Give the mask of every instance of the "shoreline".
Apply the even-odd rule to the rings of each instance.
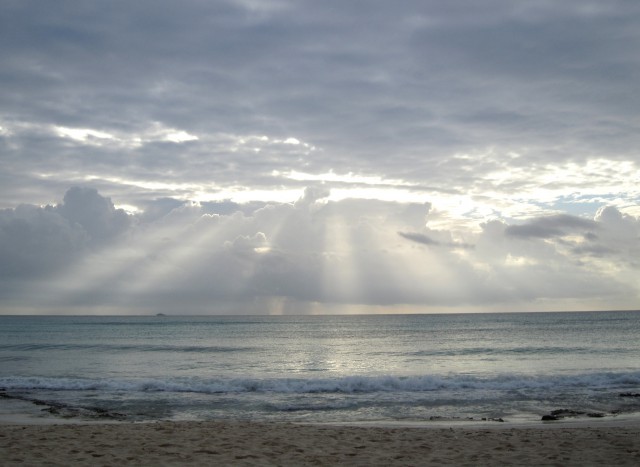
[[[249,421],[219,421],[101,422],[97,423],[25,424],[0,424],[0,458],[4,459],[3,465],[89,465],[97,462],[130,465],[210,465],[218,464],[249,465],[470,465],[476,464],[523,465],[640,465],[640,421],[628,420],[613,424],[599,420],[588,424],[542,423],[538,426],[514,426],[506,423],[495,426],[412,426],[369,426],[302,424]]]
[[[371,465],[560,465],[564,466],[615,465],[640,465],[640,413],[614,415],[600,418],[572,417],[551,421],[524,419],[490,420],[446,419],[418,421],[382,421],[327,423],[288,422],[282,421],[210,420],[206,421],[162,420],[133,421],[110,418],[90,417],[85,414],[65,417],[30,398],[3,398],[0,402],[0,457],[5,465],[67,465],[74,466],[102,464],[141,465]]]
[[[314,425],[321,426],[426,429],[458,428],[471,429],[481,429],[534,428],[541,429],[557,427],[576,428],[587,426],[605,427],[630,426],[640,426],[640,412],[599,414],[563,409],[551,411],[560,416],[545,420],[546,415],[529,414],[505,418],[432,417],[422,420],[375,420],[311,422],[304,421],[252,419],[257,423],[288,423],[294,425]],[[241,418],[201,419],[141,419],[131,418],[125,414],[90,406],[77,406],[20,395],[7,393],[0,388],[0,426],[5,425],[110,424],[132,424],[170,422],[178,423],[205,422],[210,420],[242,422],[248,420]]]

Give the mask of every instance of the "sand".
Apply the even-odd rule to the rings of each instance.
[[[154,465],[367,465],[556,465],[560,466],[611,465],[640,465],[640,424],[587,426],[540,425],[534,428],[516,427],[464,427],[448,428],[372,427],[301,425],[283,423],[215,422],[196,422],[114,423],[106,424],[0,425],[0,465],[65,465]]]

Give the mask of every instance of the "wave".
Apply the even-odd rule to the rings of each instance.
[[[253,347],[235,347],[213,346],[199,346],[159,345],[133,344],[129,345],[123,344],[66,344],[48,343],[46,344],[8,344],[0,345],[0,350],[22,351],[61,350],[77,350],[84,351],[88,350],[118,352],[140,351],[141,352],[177,352],[214,353],[255,351],[260,349]]]
[[[420,350],[412,352],[402,353],[396,355],[404,355],[416,357],[450,357],[476,355],[485,355],[490,356],[494,355],[527,354],[535,355],[564,354],[570,353],[575,354],[604,353],[602,349],[591,347],[569,347],[557,346],[537,347],[528,346],[524,347],[507,347],[503,348],[495,347],[477,347],[440,350],[436,349],[432,350]],[[625,352],[629,352],[629,348],[617,347],[607,347],[604,351],[611,353],[620,354]],[[381,352],[379,354],[389,354]]]
[[[262,393],[365,393],[388,392],[419,392],[451,390],[484,390],[523,391],[537,389],[548,389],[556,391],[564,389],[621,390],[634,389],[640,387],[640,371],[621,373],[590,373],[571,375],[555,375],[531,376],[512,374],[505,374],[487,378],[465,375],[433,376],[352,376],[314,379],[290,378],[259,379],[253,378],[217,379],[183,378],[159,379],[99,379],[77,378],[25,377],[18,376],[0,377],[0,387],[6,391],[33,390],[72,391],[170,392],[187,392],[208,394],[253,392]]]
[[[163,344],[114,344],[92,343],[41,343],[37,344],[28,343],[24,344],[0,344],[0,351],[23,352],[56,351],[88,351],[116,353],[121,352],[146,352],[198,353],[209,354],[235,352],[250,352],[261,351],[259,347],[240,346],[167,345]],[[416,357],[420,358],[429,357],[486,356],[515,355],[543,355],[564,354],[568,353],[577,354],[604,353],[603,349],[597,349],[586,347],[557,347],[509,347],[505,348],[487,347],[473,347],[469,348],[438,350],[420,350],[409,352],[372,352],[372,355]],[[629,349],[620,347],[606,348],[606,353],[620,355],[629,352]]]

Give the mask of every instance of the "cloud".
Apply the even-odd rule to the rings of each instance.
[[[409,240],[426,245],[437,245],[440,244],[426,235],[420,233],[410,232],[398,232],[398,235]]]
[[[71,188],[60,205],[22,206],[1,212],[0,223],[4,285],[2,307],[6,310],[24,309],[61,312],[105,310],[133,313],[157,312],[182,313],[267,313],[339,310],[360,311],[383,309],[397,312],[454,309],[504,310],[510,307],[555,309],[572,308],[577,304],[606,307],[607,302],[629,307],[640,292],[632,279],[638,270],[640,220],[611,208],[603,208],[595,220],[558,216],[531,219],[517,226],[495,220],[482,225],[481,231],[455,232],[428,228],[432,214],[432,205],[351,199],[330,202],[327,192],[308,189],[297,203],[271,203],[233,209],[233,203],[216,206],[161,199],[150,205],[150,212],[131,215],[115,208],[111,200],[90,189]],[[589,238],[580,234],[587,227],[599,234]],[[618,222],[622,222],[630,229],[621,237]],[[513,236],[512,228],[524,225],[528,229]]]
[[[48,205],[44,207],[29,205],[21,205],[14,209],[0,210],[0,275],[6,278],[29,276],[39,276],[57,272],[65,269],[90,249],[105,244],[130,228],[130,219],[123,210],[115,209],[109,198],[102,197],[95,189],[73,187],[68,190],[62,203],[54,206]]]
[[[473,248],[473,245],[462,242],[453,242],[455,241],[443,242],[437,241],[426,235],[422,233],[414,232],[398,232],[398,235],[408,240],[425,245],[438,246],[444,246],[452,248],[459,248],[466,249]]]
[[[329,197],[330,193],[329,189],[321,187],[306,187],[303,196],[296,202],[297,206],[308,206],[313,204],[317,201],[321,199]]]
[[[631,241],[640,239],[640,226],[637,218],[623,213],[613,206],[602,206],[597,212],[594,220],[607,227],[608,236]]]
[[[62,269],[79,256],[88,243],[88,234],[80,226],[72,224],[52,209],[44,209],[33,206],[22,205],[13,210],[6,210],[0,211],[0,275],[6,280],[25,276],[46,274]]]
[[[510,236],[526,238],[534,237],[537,238],[543,238],[560,237],[576,231],[582,232],[586,230],[586,235],[590,234],[593,235],[590,231],[598,229],[598,224],[594,221],[573,216],[567,215],[555,215],[542,218],[535,219],[520,225],[513,225],[506,228],[505,234]]]
[[[614,306],[637,307],[637,270],[640,167],[635,148],[640,146],[638,75],[640,68],[640,5],[625,0],[552,2],[491,0],[479,4],[433,1],[369,2],[366,7],[345,2],[217,1],[83,3],[62,0],[53,5],[28,0],[0,3],[0,51],[3,61],[0,77],[0,217],[3,276],[14,285],[5,287],[19,304],[49,290],[63,304],[111,303],[113,307],[179,306],[186,295],[194,311],[242,303],[241,309],[310,310],[318,303],[351,306],[492,306],[581,308]]]
[[[548,206],[567,191],[560,186],[589,187],[588,200],[604,191],[628,202],[639,199],[637,189],[626,183],[638,169],[631,149],[637,146],[635,82],[638,7],[622,0],[604,7],[598,3],[570,1],[557,5],[493,0],[478,7],[444,5],[440,2],[404,2],[401,8],[373,1],[365,12],[343,3],[279,2],[258,8],[248,2],[184,2],[178,9],[170,2],[120,4],[117,10],[94,2],[79,10],[64,1],[58,9],[27,1],[1,6],[7,26],[2,33],[3,73],[0,122],[3,169],[12,175],[2,182],[3,207],[52,199],[67,186],[92,181],[92,187],[118,195],[121,203],[142,209],[153,198],[173,197],[185,200],[220,201],[250,189],[265,202],[265,193],[287,190],[288,201],[294,201],[305,184],[286,173],[350,175],[399,181],[398,186],[433,201],[432,195],[454,192],[489,197],[491,208],[521,217],[533,214],[525,199],[541,199],[538,190],[546,190]],[[600,158],[601,169],[589,165]]]
[[[73,223],[79,224],[87,233],[91,240],[99,243],[110,240],[128,229],[130,221],[129,217],[124,210],[115,208],[110,198],[103,197],[94,188],[72,187],[66,192],[62,204],[55,208],[62,217]]]

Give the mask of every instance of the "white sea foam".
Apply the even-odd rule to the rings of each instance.
[[[589,373],[557,376],[530,376],[505,374],[490,378],[483,378],[462,375],[440,376],[415,376],[405,377],[391,376],[353,376],[334,378],[284,378],[270,379],[238,378],[221,380],[215,379],[187,378],[152,379],[98,379],[76,378],[21,377],[0,377],[0,387],[8,391],[15,390],[91,391],[170,392],[218,393],[258,392],[289,393],[311,394],[316,393],[364,393],[387,392],[421,392],[451,390],[522,390],[553,388],[582,388],[596,390],[621,390],[638,387],[640,383],[640,371],[623,373]]]

